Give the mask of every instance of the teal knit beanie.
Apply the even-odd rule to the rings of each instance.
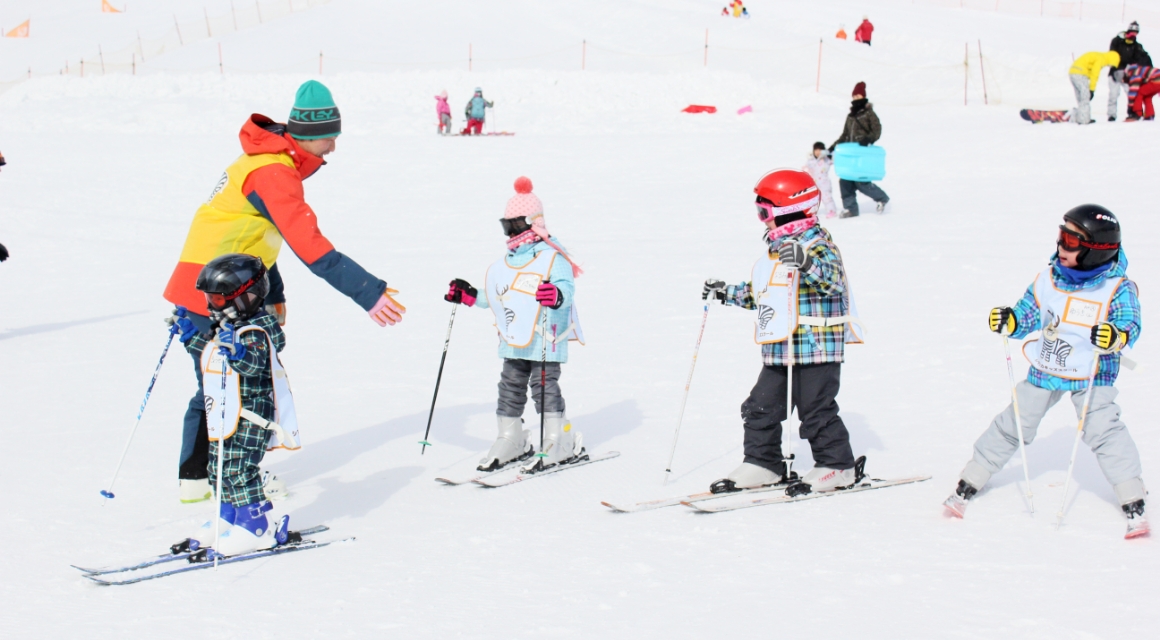
[[[287,124],[287,132],[296,139],[309,140],[334,137],[341,133],[341,118],[329,89],[321,83],[310,79],[299,87]]]

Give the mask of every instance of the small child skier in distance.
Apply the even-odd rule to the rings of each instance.
[[[837,213],[836,206],[832,197],[832,185],[830,177],[830,169],[834,163],[823,142],[815,142],[811,153],[804,168],[814,180],[820,192],[821,202],[818,212],[818,217],[831,218],[836,217]]]
[[[768,229],[764,237],[768,247],[754,267],[751,281],[727,287],[723,281],[712,279],[705,281],[703,299],[713,298],[725,304],[758,311],[754,339],[761,347],[763,367],[748,398],[740,405],[744,428],[744,462],[727,477],[710,485],[714,494],[792,482],[782,450],[782,426],[787,417],[787,364],[793,363],[793,403],[800,417],[800,436],[809,441],[816,466],[798,483],[789,485],[786,493],[792,496],[817,491],[830,491],[853,485],[859,480],[860,466],[853,455],[848,432],[840,416],[837,401],[845,342],[861,342],[853,328],[857,320],[842,259],[828,232],[819,225],[816,215],[821,198],[812,178],[804,171],[782,169],[769,172],[756,184],[758,217]],[[788,270],[795,271],[796,291],[789,291]]]
[[[565,403],[558,383],[562,364],[568,361],[568,340],[584,341],[575,306],[575,277],[583,272],[546,228],[542,203],[532,192],[532,182],[521,176],[515,182],[516,195],[508,201],[501,224],[507,238],[507,253],[488,268],[483,296],[464,279],[452,280],[445,301],[491,309],[495,316],[499,340],[499,355],[503,360],[497,409],[498,433],[496,441],[477,467],[482,471],[491,471],[533,456],[534,448],[522,420],[529,388],[537,409],[544,419],[544,440],[540,457],[525,468],[534,471],[587,458],[580,433],[575,432],[565,414]],[[545,406],[541,406],[542,391]]]
[[[439,95],[435,96],[436,102],[437,116],[439,120],[438,131],[439,135],[447,135],[451,133],[452,120],[450,107],[448,103],[448,94],[446,90],[442,90]]]
[[[1083,421],[1083,439],[1092,449],[1127,518],[1127,539],[1147,534],[1150,529],[1144,515],[1145,490],[1139,452],[1120,416],[1121,408],[1114,402],[1118,392],[1114,386],[1120,367],[1120,350],[1137,342],[1141,328],[1141,308],[1136,284],[1126,277],[1127,259],[1121,247],[1121,230],[1116,216],[1101,206],[1086,203],[1065,213],[1057,240],[1057,252],[1015,306],[991,309],[988,326],[994,332],[1020,338],[1041,330],[1040,338],[1025,344],[1024,351],[1032,365],[1025,380],[1015,386],[1021,421],[1017,427],[1012,404],[999,414],[974,444],[974,455],[963,470],[956,491],[943,503],[951,515],[962,518],[969,502],[994,474],[999,472],[1018,449],[1020,425],[1025,444],[1030,444],[1044,415],[1069,392],[1077,414]],[[1095,354],[1099,354],[1093,390],[1087,389]],[[1088,393],[1093,393],[1086,417],[1080,416]]]

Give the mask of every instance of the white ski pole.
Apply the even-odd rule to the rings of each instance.
[[[698,336],[696,342],[692,362],[689,371],[682,400],[667,467],[666,468],[662,486],[666,485],[671,472],[671,468],[675,455],[681,426],[688,396],[699,352],[699,349],[707,322],[710,302],[708,296],[704,304],[703,317]]]
[[[226,426],[226,413],[225,409],[227,393],[227,369],[228,363],[224,347],[221,352],[221,368],[222,372],[221,381],[221,419],[218,436],[218,452],[216,464],[216,501],[217,513],[215,517],[215,538],[213,559],[215,572],[217,570],[220,544],[220,533],[222,494],[222,485],[224,450],[224,433]]]
[[[1096,349],[1093,359],[1092,372],[1087,381],[1086,393],[1074,441],[1065,483],[1063,497],[1057,517],[1057,529],[1061,527],[1064,516],[1073,469],[1076,458],[1078,447],[1080,441],[1094,389],[1094,380],[1098,371],[1101,351]]]
[[[110,499],[115,497],[112,491],[115,482],[118,476],[142,417],[143,413],[151,395],[152,390],[159,376],[160,371],[173,339],[178,331],[176,326],[170,330],[169,336],[139,409],[136,420],[130,433],[117,466],[107,488],[99,491],[103,498],[102,507]]]
[[[1013,366],[1008,336],[1003,333],[1003,343],[1005,351],[1007,368],[1011,387],[1012,403],[1019,440],[1019,446],[1025,478],[1025,494],[1027,498],[1031,514],[1035,512],[1028,464],[1026,454],[1025,437],[1021,422],[1017,394],[1016,384],[1013,372]]]
[[[798,294],[796,283],[796,272],[791,268],[787,273],[787,322],[789,322],[789,334],[787,340],[787,381],[786,418],[783,424],[783,432],[788,432],[793,408],[793,372],[795,353],[794,335],[797,327],[796,303]],[[796,444],[796,436],[791,436],[791,441]],[[787,481],[789,471],[787,466]]]

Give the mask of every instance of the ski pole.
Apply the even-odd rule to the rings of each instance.
[[[540,410],[541,418],[540,422],[541,450],[536,456],[542,459],[548,456],[544,448],[545,420],[546,408],[545,404],[546,374],[547,342],[547,313],[541,306],[541,336],[542,348]]]
[[[440,363],[433,397],[428,420],[424,437],[420,442],[422,446],[421,455],[425,455],[425,448],[428,446],[433,446],[428,440],[433,418],[433,413],[435,408],[445,362],[447,356],[452,329],[457,309],[459,305],[455,304],[452,309]]]
[[[792,415],[793,403],[793,372],[795,353],[794,335],[797,327],[797,316],[795,312],[796,306],[797,290],[794,270],[790,269],[787,273],[787,322],[789,322],[789,332],[787,340],[787,396],[786,405],[787,415],[783,427],[788,427]],[[783,431],[788,431],[788,428],[783,428]]]
[[[1017,390],[1014,375],[1008,336],[1003,333],[1003,343],[1005,351],[1008,374],[1011,387],[1012,403],[1018,434],[1020,451],[1025,478],[1026,495],[1032,516],[1035,510],[1027,460],[1024,433],[1021,423],[1017,394]]]
[[[709,299],[706,297],[700,329],[696,342],[692,361],[688,375],[678,417],[669,459],[666,467],[662,486],[666,485],[669,477],[677,446],[681,426],[688,396],[698,356],[699,351],[707,321],[709,309]]]
[[[153,388],[159,376],[162,366],[177,330],[176,325],[170,329],[169,336],[141,404],[134,424],[132,428],[116,468],[107,488],[100,491],[100,495],[103,497],[102,506],[110,499],[115,497],[112,490],[131,444],[142,417]]]
[[[1096,349],[1093,359],[1092,372],[1087,381],[1086,394],[1078,424],[1076,435],[1073,444],[1067,475],[1065,482],[1063,499],[1057,517],[1057,529],[1061,527],[1064,516],[1073,469],[1076,458],[1078,447],[1080,441],[1094,389],[1094,381],[1098,371],[1101,351]]]
[[[215,520],[214,570],[218,570],[218,558],[220,554],[216,551],[220,548],[220,532],[224,457],[224,448],[226,421],[227,375],[228,362],[225,348],[223,347],[220,352],[221,358],[221,420],[219,424],[218,443],[218,452],[216,464],[216,494],[217,516]]]

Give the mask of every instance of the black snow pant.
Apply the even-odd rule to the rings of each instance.
[[[797,408],[801,423],[799,436],[809,441],[816,466],[838,469],[849,469],[855,465],[847,429],[839,416],[839,407],[836,400],[840,385],[840,362],[793,366],[793,404]],[[741,407],[741,414],[744,424],[744,461],[784,475],[786,471],[782,449],[782,423],[786,418],[787,366],[764,366],[752,391]]]
[[[522,417],[530,390],[537,412],[542,412],[541,402],[541,377],[545,378],[546,383],[543,388],[543,392],[546,408],[549,413],[565,411],[565,404],[560,388],[561,363],[547,362],[541,371],[541,363],[537,361],[505,358],[498,389],[497,415],[507,417]]]

